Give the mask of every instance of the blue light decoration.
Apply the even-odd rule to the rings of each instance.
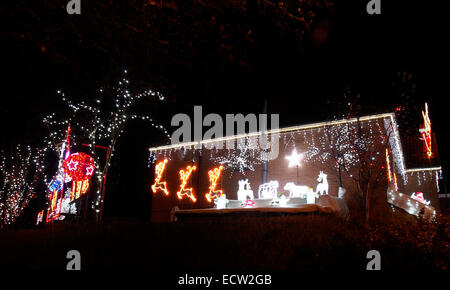
[[[60,172],[48,185],[49,190],[52,192],[56,190],[57,191],[59,191],[63,189],[63,174],[65,174]],[[64,183],[68,183],[69,182],[73,180],[67,175],[65,175],[65,181]]]
[[[48,187],[51,192],[52,190],[52,192],[56,190],[57,191],[63,190],[62,189],[62,182],[56,178],[57,179],[55,179],[50,182]]]

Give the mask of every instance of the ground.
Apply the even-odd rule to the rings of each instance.
[[[0,269],[35,270],[64,270],[67,264],[66,253],[72,249],[80,250],[83,270],[126,270],[175,272],[190,271],[233,271],[254,270],[275,271],[279,270],[312,271],[321,270],[354,271],[365,271],[368,260],[365,256],[370,249],[380,250],[383,270],[439,270],[448,270],[449,252],[449,219],[434,223],[418,221],[368,227],[330,215],[290,215],[288,216],[231,216],[209,220],[197,219],[168,223],[154,224],[135,220],[117,219],[108,220],[98,224],[73,224],[65,223],[50,225],[37,229],[0,231]]]

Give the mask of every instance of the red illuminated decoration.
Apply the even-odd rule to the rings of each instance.
[[[44,220],[43,219],[44,210],[41,210],[38,214],[37,216],[36,225],[40,225],[38,224],[40,223]]]
[[[212,202],[212,200],[219,197],[223,194],[223,190],[216,190],[217,181],[220,177],[223,169],[223,165],[220,165],[220,166],[208,171],[210,185],[209,188],[209,192],[205,194],[205,196],[208,202]]]
[[[93,172],[95,168],[93,165],[89,165],[91,166],[86,167],[86,175],[88,176],[92,176],[93,174]]]
[[[165,159],[157,164],[155,168],[155,181],[151,188],[153,192],[154,193],[155,193],[159,190],[163,191],[165,194],[166,195],[170,194],[167,188],[167,184],[164,180],[164,182],[161,182],[162,175],[165,169],[165,167],[168,161],[169,160]]]
[[[69,164],[68,162],[67,165],[68,171],[76,171],[78,166],[78,162],[74,161],[75,160],[70,160]]]
[[[393,173],[394,179],[394,187],[395,191],[398,191],[398,186],[396,173],[395,172]]]
[[[189,166],[191,165],[187,166],[185,170],[180,170],[179,173],[180,178],[181,182],[179,191],[177,193],[178,198],[182,200],[183,196],[187,196],[189,198],[194,202],[197,200],[194,194],[193,189],[194,188],[185,188],[187,183],[191,175],[192,171],[196,171],[196,166]]]
[[[432,146],[431,127],[431,123],[429,118],[428,107],[427,103],[425,103],[425,111],[422,111],[422,115],[424,122],[423,128],[420,128],[419,131],[425,143],[427,152],[426,153],[429,159],[432,155]]]
[[[421,192],[416,192],[418,193],[413,193],[411,194],[411,198],[412,198],[424,204],[429,205],[430,203],[430,201],[425,200],[423,196],[423,193]]]
[[[85,180],[83,181],[77,181],[72,183],[72,190],[70,198],[71,203],[74,200],[78,199],[82,194],[86,193],[90,185],[89,180]]]
[[[255,203],[252,199],[248,199],[244,201],[242,205],[243,208],[250,208],[254,206],[255,204]]]
[[[389,151],[386,147],[386,164],[388,177],[389,183],[392,183],[393,180],[394,184],[394,190],[397,191],[398,191],[398,186],[396,173],[394,171],[393,173],[391,172],[390,159],[389,155]]]
[[[93,159],[92,157],[84,153],[78,152],[80,153],[73,153],[64,161],[63,165],[64,173],[71,177],[74,182],[88,180],[92,175],[94,170]]]
[[[388,178],[389,182],[392,182],[392,179],[390,167],[390,163],[389,152],[387,148],[386,149],[386,162],[387,168]]]
[[[64,173],[69,176],[72,180],[72,189],[70,197],[71,202],[77,199],[87,191],[89,187],[89,180],[93,174],[95,168],[93,164],[93,158],[85,153],[80,152],[72,154],[65,159],[63,165]]]
[[[46,223],[60,216],[60,212],[62,207],[62,203],[64,195],[64,185],[66,182],[70,182],[71,178],[66,172],[64,166],[70,157],[70,135],[71,129],[70,124],[67,129],[66,135],[66,139],[63,143],[61,147],[60,159],[58,165],[58,171],[56,179],[60,178],[61,186],[52,189],[49,198],[49,203],[50,207],[48,208],[47,212]],[[70,169],[74,170],[78,167],[78,163],[74,160],[70,165]],[[58,204],[58,195],[60,195],[59,200],[59,207]],[[59,208],[58,212],[55,211]],[[67,162],[68,170],[69,168],[68,164]]]
[[[57,208],[58,202],[58,193],[60,193],[56,190],[52,192],[50,198],[50,208],[49,208],[47,216],[46,221],[47,222],[51,220],[56,217],[58,216],[56,215],[50,218],[50,213],[55,213]]]

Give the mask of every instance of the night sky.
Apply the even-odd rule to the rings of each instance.
[[[179,19],[170,13],[190,13],[195,7],[181,9],[176,12],[163,10],[148,28],[164,42],[157,41],[138,32],[134,34],[118,29],[123,19],[132,21],[137,14],[125,1],[100,1],[98,5],[84,2],[81,15],[67,15],[62,7],[68,1],[53,1],[61,7],[51,7],[47,1],[17,1],[3,1],[0,5],[1,67],[0,146],[7,151],[18,143],[39,145],[47,131],[41,120],[47,113],[60,110],[61,105],[55,92],[59,89],[76,98],[89,98],[104,82],[111,82],[120,76],[123,69],[129,70],[129,78],[137,87],[157,89],[165,94],[167,101],[155,114],[169,127],[172,115],[182,112],[192,114],[194,105],[204,105],[203,113],[261,113],[265,98],[268,102],[268,113],[279,113],[281,126],[328,120],[342,115],[344,90],[350,87],[353,94],[360,94],[361,114],[392,112],[398,106],[407,104],[421,109],[425,101],[429,103],[433,129],[436,133],[445,176],[448,162],[447,116],[448,48],[448,19],[441,1],[382,1],[382,15],[367,15],[365,8],[367,1],[336,1],[331,10],[324,8],[319,9],[311,27],[300,40],[294,32],[281,29],[269,17],[258,14],[250,0],[244,13],[238,14],[234,11],[209,9],[200,10],[199,15],[181,18],[190,25],[198,19],[201,28],[195,33],[180,35],[172,31],[183,28],[187,23],[172,23],[166,19]],[[164,143],[163,136],[138,122],[132,122],[118,145],[118,154],[110,173],[105,209],[105,216],[126,216],[148,218],[151,197],[148,193],[149,173],[146,148]],[[410,72],[415,89],[407,103],[401,95],[401,91],[409,88],[396,82],[397,73]],[[225,46],[218,49],[214,41],[220,33],[220,24],[224,25],[227,32]],[[251,30],[251,41],[242,38],[242,30]],[[108,9],[119,15],[123,18],[109,18]],[[224,57],[223,50],[230,48],[231,56]],[[411,122],[420,122],[420,111],[416,111],[416,119]],[[95,16],[104,14],[106,20],[102,22]],[[130,198],[138,202],[129,206]]]

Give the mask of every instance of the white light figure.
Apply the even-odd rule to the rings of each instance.
[[[245,201],[249,196],[252,200],[254,198],[253,191],[250,187],[250,183],[249,183],[248,179],[243,179],[238,181],[239,187],[239,189],[237,193],[238,195],[238,200],[243,201]]]
[[[300,161],[304,158],[304,154],[303,153],[299,154],[297,153],[295,148],[294,148],[290,156],[286,156],[285,158],[289,160],[289,164],[288,167],[300,167],[301,165]]]
[[[285,198],[287,197],[284,195],[283,195],[279,198],[279,206],[282,207],[286,207],[287,205],[288,200],[289,202],[289,198]]]
[[[261,199],[272,199],[276,196],[278,187],[279,186],[278,181],[271,181],[267,183],[265,183],[260,185],[258,191],[258,198]]]
[[[411,196],[411,198],[416,200],[426,205],[429,205],[430,203],[430,201],[425,200],[423,196],[423,193],[422,192],[418,192],[416,196],[416,193],[412,193]]]
[[[320,171],[319,176],[317,180],[319,183],[316,188],[316,192],[314,192],[318,195],[320,191],[320,195],[327,194],[328,196],[328,191],[329,187],[327,179],[327,174],[323,173],[324,172]]]
[[[346,189],[342,187],[339,187],[338,196],[338,198],[344,198],[345,192],[346,194]]]
[[[285,198],[287,197],[284,195],[279,196],[281,197],[276,196],[273,198],[272,203],[273,206],[287,207],[287,203],[289,200],[289,198]]]
[[[69,170],[73,171],[76,170],[77,166],[78,166],[78,162],[71,160],[70,161],[67,166],[68,166]]]
[[[222,209],[226,208],[229,201],[230,200],[226,199],[226,194],[221,194],[218,198],[214,199],[214,203],[215,203],[217,209]]]
[[[308,186],[296,185],[294,183],[290,182],[285,185],[284,189],[290,192],[288,196],[292,198],[294,197],[305,198],[305,196],[307,200],[307,204],[314,204],[315,202],[316,194],[312,188]]]

